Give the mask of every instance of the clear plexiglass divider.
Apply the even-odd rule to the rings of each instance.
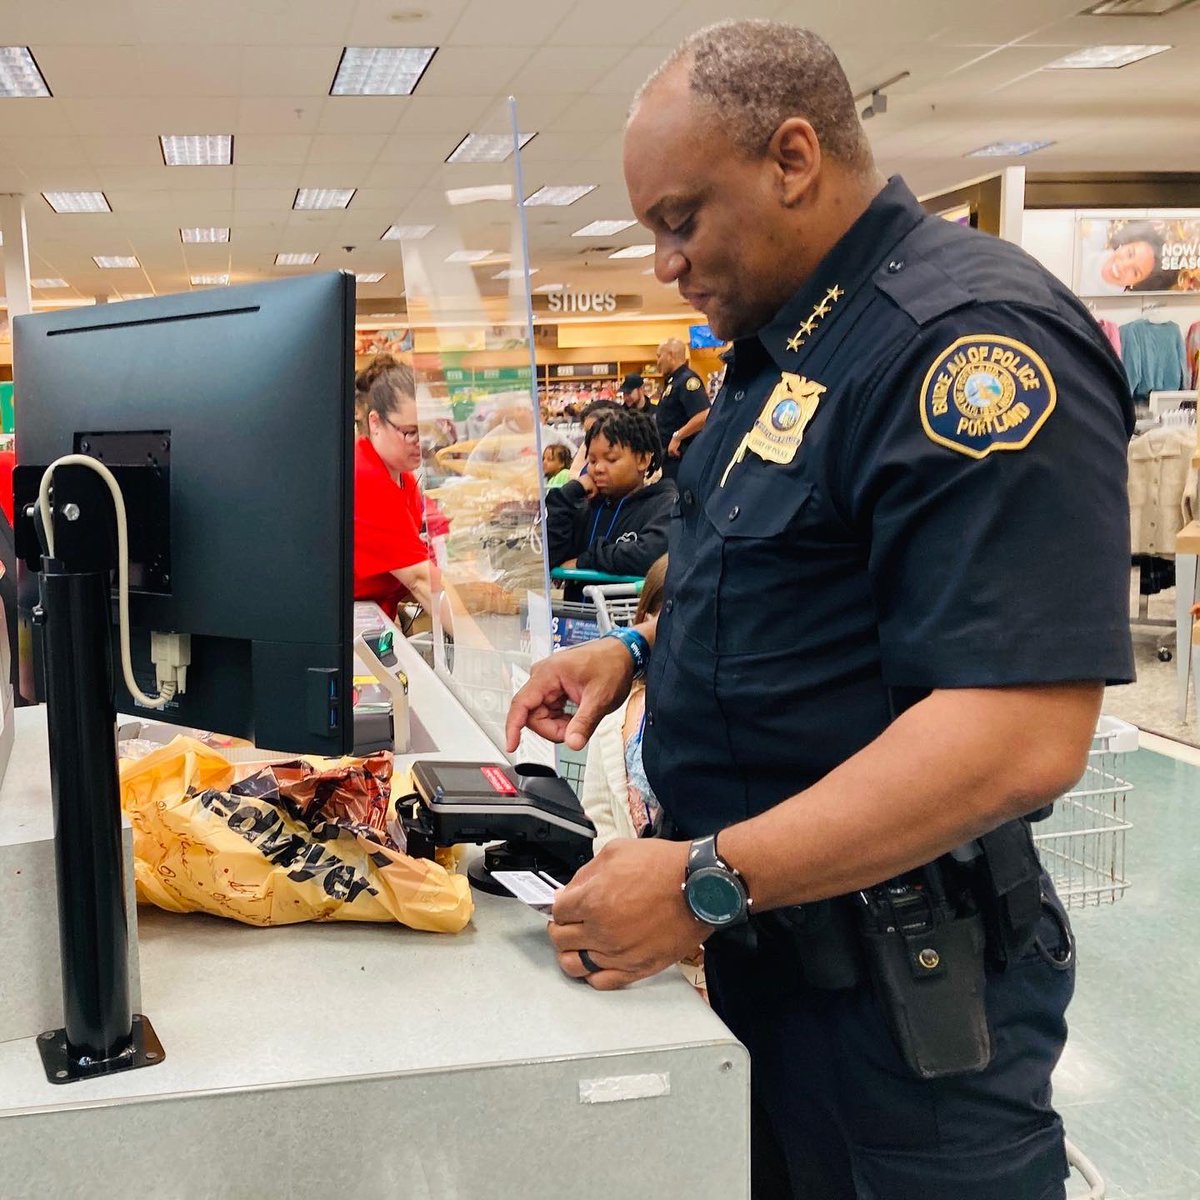
[[[504,724],[511,697],[527,678],[532,662],[551,652],[550,585],[543,539],[545,490],[542,466],[543,439],[559,436],[541,428],[537,398],[528,243],[524,222],[519,122],[512,99],[482,120],[408,205],[402,239],[404,282],[423,451],[422,484],[426,501],[426,530],[445,598],[433,612],[432,655],[434,668],[500,750],[504,749]],[[529,733],[512,760],[555,763],[554,747]]]

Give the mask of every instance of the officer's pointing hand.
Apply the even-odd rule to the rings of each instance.
[[[573,978],[584,978],[597,990],[614,990],[655,974],[692,955],[713,930],[695,919],[685,904],[681,889],[686,867],[688,843],[649,838],[612,840],[556,897],[553,918],[547,928],[562,970]],[[590,972],[578,953],[582,949],[599,970]]]
[[[527,727],[554,742],[563,742],[574,751],[582,748],[603,716],[615,710],[629,694],[633,676],[633,665],[629,650],[614,638],[601,638],[558,653],[533,665],[529,681],[513,697],[506,723],[506,743],[509,753],[517,749],[522,728]],[[565,714],[565,704],[574,702],[579,709],[572,717]]]

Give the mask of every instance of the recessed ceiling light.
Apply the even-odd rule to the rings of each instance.
[[[574,232],[571,236],[580,237],[597,237],[614,235],[632,227],[638,223],[634,220],[596,220]]]
[[[48,86],[29,48],[21,46],[0,46],[0,98],[31,98],[52,96]]]
[[[90,191],[92,192],[44,192],[42,196],[56,213],[88,213],[111,212],[111,208],[103,192]]]
[[[1125,45],[1102,45],[1087,47],[1071,53],[1046,65],[1046,70],[1075,69],[1115,69],[1167,51],[1174,48],[1170,45],[1129,44]]]
[[[198,274],[190,276],[190,281],[193,286],[223,286],[228,285],[230,277],[228,273],[221,274]]]
[[[513,139],[511,134],[490,134],[468,133],[458,144],[446,159],[446,163],[496,163],[505,161],[513,154]],[[537,134],[533,133],[521,133],[519,146],[523,148]]]
[[[523,273],[518,269],[505,269],[494,275],[493,278],[499,280],[504,280],[520,278]],[[540,268],[530,268],[523,274],[530,276],[539,272]]]
[[[93,260],[98,267],[106,269],[116,269],[137,268],[141,265],[135,256],[93,256]]]
[[[179,230],[182,243],[225,243],[230,241],[230,229],[226,227],[196,227],[192,228],[182,228]]]
[[[316,262],[319,257],[318,253],[277,253],[275,260],[275,265],[295,266],[300,265],[310,265]]]
[[[589,185],[567,186],[543,186],[525,200],[525,206],[567,206],[575,202],[595,189],[597,185]]]
[[[538,286],[533,290],[538,293],[546,294],[560,292],[566,289],[564,283],[551,283]]]
[[[357,189],[302,189],[297,190],[293,205],[293,210],[323,210],[344,209],[348,207]]]
[[[992,143],[968,152],[964,157],[1014,157],[1027,155],[1048,147],[1056,143],[1048,140],[1040,141],[1000,141]]]
[[[51,289],[66,288],[69,286],[67,282],[60,278],[38,278],[30,281],[32,287],[39,289]]]
[[[329,94],[336,96],[383,96],[411,95],[436,52],[437,47],[345,47],[343,51]]]
[[[1195,0],[1103,0],[1084,9],[1080,15],[1117,16],[1163,16],[1195,3]]]
[[[381,236],[380,240],[421,240],[434,230],[434,225],[426,225],[415,224],[411,225],[392,225]]]
[[[159,141],[164,163],[168,166],[198,166],[231,165],[233,160],[233,136],[229,134],[201,134],[197,135],[160,135]]]
[[[628,259],[649,257],[655,253],[655,244],[636,244],[620,249],[608,255],[609,259]]]
[[[493,254],[492,250],[464,250],[453,251],[445,260],[448,263],[477,263],[487,258]]]
[[[513,195],[512,186],[505,184],[452,189],[448,189],[445,194],[448,202],[451,206],[459,206],[488,201],[500,201],[505,202],[511,200]]]
[[[358,273],[356,271],[355,276],[356,282],[362,284],[372,284],[380,282],[385,276],[386,273],[382,272]]]

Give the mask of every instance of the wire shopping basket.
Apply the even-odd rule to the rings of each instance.
[[[641,585],[637,583],[590,584],[582,589],[583,600],[553,600],[552,605],[552,628],[553,642],[556,649],[588,641],[607,633],[617,626],[625,626],[632,623],[639,600]]]
[[[1101,716],[1085,771],[1078,784],[1056,802],[1052,816],[1034,826],[1034,837],[1044,868],[1052,879],[1061,901],[1069,909],[1115,903],[1129,885],[1125,875],[1125,842],[1130,823],[1126,818],[1126,802],[1131,786],[1124,777],[1124,759],[1138,748],[1138,729],[1114,717]]]

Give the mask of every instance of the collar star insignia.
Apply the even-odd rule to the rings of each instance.
[[[796,332],[787,342],[787,349],[791,352],[797,352],[806,344],[807,340],[814,332],[821,319],[828,315],[833,305],[847,293],[837,285],[833,285],[828,291],[825,296],[814,308],[811,314],[799,327]]]

